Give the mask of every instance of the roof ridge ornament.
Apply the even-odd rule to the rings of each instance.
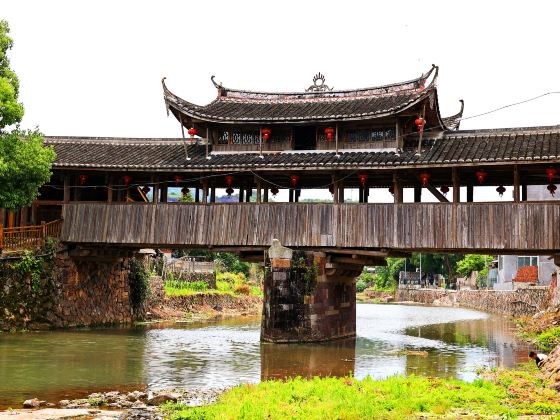
[[[334,88],[329,88],[329,86],[325,84],[325,76],[319,72],[313,77],[313,84],[309,88],[304,91],[309,92],[317,92],[332,91],[333,89]]]

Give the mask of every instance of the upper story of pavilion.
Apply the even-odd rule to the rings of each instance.
[[[366,151],[397,151],[430,146],[432,140],[441,137],[443,132],[458,129],[463,108],[455,115],[443,119],[440,113],[436,85],[439,68],[434,65],[428,72],[412,80],[388,85],[348,90],[335,90],[328,87],[322,74],[318,73],[313,79],[313,84],[303,92],[284,92],[276,93],[231,89],[212,81],[217,91],[217,98],[207,105],[199,106],[185,100],[171,92],[163,79],[164,98],[167,109],[179,122],[183,131],[194,133],[203,138],[199,142],[209,143],[213,154],[225,152],[256,152],[260,154],[283,151],[296,151],[333,150],[337,152],[361,150]]]

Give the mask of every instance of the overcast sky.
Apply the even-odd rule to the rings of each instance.
[[[0,0],[0,18],[8,20],[15,44],[10,56],[21,83],[20,99],[25,105],[24,128],[37,126],[47,135],[160,137],[180,137],[180,127],[174,118],[166,116],[160,80],[166,75],[168,87],[179,96],[200,105],[215,99],[216,91],[210,81],[211,74],[227,87],[275,91],[301,91],[311,84],[313,75],[319,71],[326,75],[326,83],[336,89],[355,88],[402,81],[417,77],[434,63],[440,66],[438,93],[443,117],[459,110],[459,99],[465,99],[465,117],[551,91],[560,91],[559,2],[473,1],[375,1],[253,1],[92,1]],[[560,124],[560,94],[479,118],[464,121],[461,128],[490,128]]]

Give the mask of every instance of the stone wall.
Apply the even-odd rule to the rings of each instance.
[[[70,327],[132,322],[132,313],[129,297],[128,270],[128,259],[117,258],[89,260],[69,257],[67,253],[59,253],[54,256],[46,256],[34,259],[36,267],[36,278],[15,268],[20,260],[0,260],[0,329],[40,329],[56,327]]]
[[[398,289],[396,295],[397,302],[414,302],[447,306],[456,305],[484,311],[518,317],[516,316],[532,315],[546,308],[550,300],[550,293],[549,288],[543,287],[537,287],[533,288],[527,288],[510,291],[484,290],[463,290],[457,291],[438,289]]]
[[[298,252],[289,259],[271,257],[270,267],[267,267],[264,283],[263,313],[261,331],[261,340],[271,342],[301,342],[320,341],[355,336],[356,310],[355,278],[361,271],[361,267],[349,269],[328,267],[325,255],[320,253],[306,253]],[[272,250],[268,253],[272,257]]]

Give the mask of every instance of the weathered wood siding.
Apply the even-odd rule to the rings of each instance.
[[[267,203],[263,204],[245,203],[204,205],[167,203],[163,204],[147,204],[133,203],[125,204],[73,203],[64,205],[62,241],[89,244],[119,244],[135,246],[233,246],[237,247],[268,246],[275,237],[285,246],[319,248],[384,248],[410,250],[459,250],[468,251],[485,250],[547,252],[560,251],[560,203],[550,202],[526,203],[477,203],[343,204]]]

